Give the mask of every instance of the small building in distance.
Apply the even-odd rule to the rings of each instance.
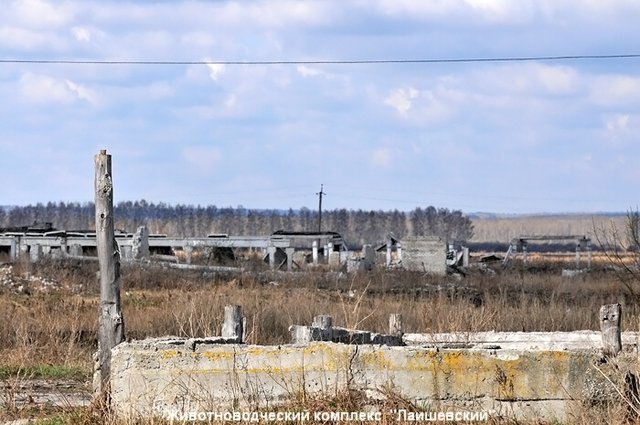
[[[386,267],[391,268],[401,268],[406,270],[423,272],[440,275],[445,275],[447,272],[447,244],[440,237],[407,237],[400,240],[390,234],[386,243],[376,247],[375,251],[381,256],[385,258]]]
[[[447,243],[438,237],[409,237],[402,239],[402,265],[406,270],[419,271],[440,275],[445,275],[447,271]]]

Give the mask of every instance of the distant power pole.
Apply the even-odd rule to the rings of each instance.
[[[321,233],[322,231],[322,201],[323,195],[327,195],[326,194],[323,190],[323,186],[321,183],[321,191],[315,194],[319,196],[319,204],[318,225],[318,232]]]

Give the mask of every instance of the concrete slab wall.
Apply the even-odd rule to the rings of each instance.
[[[380,399],[391,391],[421,406],[433,406],[441,410],[460,409],[488,412],[490,416],[505,416],[562,419],[567,417],[584,402],[589,402],[612,384],[593,366],[600,356],[595,350],[557,351],[540,351],[489,349],[447,349],[417,346],[395,347],[314,342],[306,345],[246,346],[234,344],[194,344],[188,340],[165,340],[123,343],[113,349],[112,366],[112,400],[114,409],[122,416],[135,417],[164,414],[169,411],[192,412],[218,412],[239,411],[284,404],[299,399],[303,395],[334,395],[347,388],[363,391],[371,400]]]
[[[578,350],[598,352],[602,346],[602,333],[598,331],[584,330],[569,332],[480,332],[438,333],[429,334],[415,333],[404,333],[402,338],[405,345],[418,345],[430,347],[448,347],[486,349],[510,349],[534,351],[555,351]],[[637,352],[640,333],[633,331],[626,331],[621,333],[621,339],[625,352]]]
[[[413,238],[406,238],[402,240],[402,263],[404,268],[408,270],[425,272],[442,275],[446,275],[446,254],[447,248],[445,242],[439,238],[427,237],[417,237]]]

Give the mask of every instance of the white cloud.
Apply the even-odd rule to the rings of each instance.
[[[216,45],[216,38],[210,33],[206,31],[202,30],[203,31],[193,31],[183,35],[181,39],[183,45],[190,49],[194,48],[206,50],[210,49]]]
[[[582,81],[581,75],[572,67],[561,65],[550,65],[539,63],[528,63],[524,64],[512,64],[493,67],[486,67],[481,70],[472,72],[469,76],[480,91],[491,92],[495,94],[520,95],[526,94],[536,96],[569,94],[575,92],[581,87]]]
[[[230,92],[211,103],[194,105],[174,108],[174,112],[179,119],[196,119],[205,122],[210,122],[213,120],[227,119],[229,118],[246,116],[246,114],[250,113],[251,109],[247,110],[246,102],[243,102],[243,97],[242,93]]]
[[[69,80],[65,80],[68,89],[77,96],[78,99],[84,100],[93,105],[97,104],[97,98],[95,93],[90,89],[82,85],[73,82]]]
[[[403,119],[418,126],[441,124],[460,118],[465,126],[481,123],[483,127],[494,126],[505,128],[547,125],[550,116],[557,118],[572,111],[566,105],[571,104],[571,100],[583,97],[590,76],[579,73],[575,68],[563,65],[551,65],[534,63],[528,64],[513,64],[483,65],[480,69],[472,68],[450,74],[438,75],[412,81],[412,85],[391,90],[383,100],[384,104],[393,108]],[[575,103],[573,108],[584,108],[581,104]]]
[[[217,81],[220,76],[225,72],[225,65],[223,64],[206,64],[209,69],[209,77],[215,81]]]
[[[44,104],[51,103],[70,104],[78,100],[84,100],[94,105],[97,101],[96,93],[84,86],[67,79],[58,79],[43,75],[29,73],[25,73],[19,80],[20,91],[24,99],[31,103]]]
[[[296,70],[302,77],[307,78],[320,77],[328,79],[336,79],[340,77],[335,74],[326,71],[319,68],[306,65],[297,65]]]
[[[393,0],[379,0],[376,5],[382,13],[394,16],[431,17],[448,15],[461,9],[461,5],[459,2],[450,0],[438,1]]]
[[[414,117],[421,122],[430,123],[441,121],[449,117],[456,106],[456,97],[460,96],[460,92],[444,90],[441,88],[435,91],[429,91],[423,92],[419,103],[417,103],[416,112]]]
[[[580,77],[577,72],[573,68],[566,66],[551,66],[538,64],[533,67],[535,79],[535,83],[544,89],[548,94],[566,94],[574,92],[578,86],[580,81]]]
[[[518,18],[528,15],[528,10],[523,10],[523,8],[529,9],[526,2],[522,1],[515,2],[511,0],[465,0],[466,5],[479,15],[490,21],[497,21],[508,22]]]
[[[597,105],[608,106],[614,106],[637,105],[640,100],[640,77],[624,75],[609,75],[597,77],[591,82],[591,87],[590,98],[593,103]]]
[[[65,27],[72,18],[72,9],[66,4],[55,6],[49,2],[42,0],[15,0],[10,3],[9,7],[3,10],[9,20],[15,24],[27,27],[32,29],[55,28]]]
[[[420,90],[412,87],[395,89],[384,99],[384,103],[394,109],[404,118],[419,125],[430,124],[448,119],[470,95],[459,89],[448,87],[449,82],[447,78],[443,78],[430,89]]]
[[[373,165],[382,167],[386,168],[392,165],[393,153],[390,148],[378,148],[372,152],[370,160]]]
[[[227,109],[231,109],[235,108],[238,104],[238,98],[237,94],[233,93],[232,93],[227,96],[227,97],[224,102],[225,108]]]
[[[419,93],[415,88],[409,88],[405,89],[401,88],[393,90],[390,94],[384,101],[385,104],[390,106],[396,110],[399,114],[405,115],[411,108],[414,100],[418,97]]]
[[[607,148],[621,148],[628,149],[628,147],[637,144],[637,135],[640,130],[640,116],[636,114],[634,115],[626,113],[621,113],[617,114],[614,114],[604,117],[603,141],[607,144]]]
[[[144,92],[144,96],[148,99],[156,99],[154,100],[164,99],[170,97],[175,94],[175,89],[170,83],[163,81],[152,83],[152,84],[145,88]]]
[[[621,114],[610,118],[606,122],[606,127],[609,132],[617,132],[624,131],[628,128],[629,124],[629,118],[630,118],[628,114]]]
[[[216,167],[220,164],[223,158],[221,150],[216,147],[211,147],[195,146],[183,149],[182,154],[183,158],[192,166],[196,167],[199,172],[207,174],[210,174],[216,171]]]
[[[118,22],[126,26],[148,27],[158,22],[167,23],[179,30],[188,29],[188,33],[193,33],[198,27],[210,34],[213,30],[237,34],[247,30],[265,30],[298,27],[304,28],[333,23],[341,8],[331,1],[313,2],[302,2],[298,0],[279,0],[277,1],[189,1],[153,2],[124,2],[90,5],[89,11],[101,21]]]
[[[75,26],[70,29],[72,35],[75,40],[81,43],[90,44],[95,44],[99,42],[104,42],[108,40],[107,34],[103,31],[97,28],[89,26]]]
[[[582,24],[587,23],[605,27],[619,23],[638,13],[640,6],[637,1],[631,0],[590,1],[578,0],[549,1],[499,0],[378,0],[374,5],[382,14],[402,19],[417,19],[429,22],[440,21],[445,18],[449,24],[455,26],[462,24],[474,26],[483,25],[519,26],[535,24],[544,24],[561,27],[577,23]],[[371,0],[363,0],[362,5],[370,8]]]
[[[314,77],[322,74],[321,71],[315,68],[304,65],[298,65],[296,69],[297,69],[298,73],[302,75],[304,77]]]
[[[219,174],[234,181],[250,168],[272,173],[285,163],[292,179],[308,179],[318,166],[313,159],[331,154],[331,139],[356,155],[365,154],[363,163],[351,166],[338,157],[338,167],[361,179],[378,168],[401,164],[418,179],[437,179],[449,172],[466,181],[482,175],[482,186],[491,187],[501,180],[504,168],[524,157],[541,163],[550,158],[568,158],[576,151],[572,141],[580,140],[580,153],[590,153],[594,170],[606,158],[626,152],[630,169],[640,147],[635,139],[640,129],[640,76],[634,68],[635,60],[414,64],[345,66],[316,64],[265,66],[165,66],[10,64],[0,67],[0,113],[3,117],[0,139],[19,147],[23,156],[39,148],[40,139],[68,140],[65,150],[76,153],[77,128],[103,128],[97,143],[137,139],[151,166],[158,161],[170,161],[172,153],[195,174],[179,177],[194,187],[201,176],[232,164],[226,156],[241,150],[254,161]],[[639,36],[640,2],[633,0],[398,0],[307,1],[291,0],[147,1],[7,0],[0,15],[0,49],[7,58],[25,59],[170,60],[311,60],[495,57],[632,51]],[[294,152],[302,139],[311,153],[289,165],[281,152]],[[532,177],[555,176],[551,167],[533,167]],[[19,155],[7,153],[4,162],[22,168]],[[402,173],[391,172],[385,182],[398,187]],[[584,198],[587,185],[576,182],[575,192]],[[167,193],[167,202],[188,195]],[[465,165],[451,161],[453,152]],[[35,192],[37,185],[21,189]],[[162,186],[149,179],[148,186]],[[451,190],[465,190],[456,183]],[[67,119],[79,113],[83,119]]]
[[[80,27],[76,26],[71,29],[71,31],[74,37],[77,41],[84,42],[90,42],[91,40],[91,34],[89,29],[82,27]]]
[[[453,24],[456,20],[470,22],[475,25],[482,22],[489,23],[497,22],[511,24],[528,20],[533,16],[532,11],[533,5],[524,1],[498,0],[445,0],[427,1],[405,0],[378,0],[377,5],[382,13],[397,17],[433,21],[443,18],[448,18]]]
[[[244,3],[238,2],[226,3],[217,15],[218,21],[233,25],[237,24],[273,28],[284,27],[288,25],[318,25],[331,22],[331,16],[335,17],[337,10],[332,2],[302,2],[295,0],[284,0],[275,2],[248,2]]]
[[[584,175],[583,173],[588,173],[592,171],[594,163],[592,154],[588,153],[574,157],[570,157],[565,160],[561,162],[561,168],[565,170],[565,172],[572,173],[572,174],[577,173]]]
[[[39,48],[45,48],[56,51],[60,50],[66,46],[65,41],[54,32],[29,30],[24,28],[6,26],[0,28],[0,47],[7,49],[18,50],[23,50],[30,51]]]

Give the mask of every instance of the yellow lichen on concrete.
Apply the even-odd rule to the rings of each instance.
[[[315,364],[321,364],[321,369],[328,371],[337,371],[348,367],[350,355],[350,350],[346,351],[342,349],[334,344],[322,343],[305,346],[302,351],[303,360],[306,368]],[[319,362],[315,360],[319,358]]]
[[[205,358],[209,361],[213,362],[222,361],[233,360],[234,356],[233,352],[217,350],[208,350],[196,354],[198,354]]]
[[[177,350],[163,350],[161,353],[161,358],[164,360],[166,360],[174,358],[180,355],[180,352]]]
[[[367,353],[363,353],[360,357],[360,361],[362,362],[365,367],[372,368],[377,368],[389,371],[390,370],[396,369],[395,365],[391,362],[385,351],[380,350],[376,350]]]
[[[167,360],[182,357],[180,363],[176,364],[175,374],[186,368],[194,369],[190,372],[200,375],[210,373],[218,373],[228,371],[259,375],[264,374],[275,376],[287,376],[293,373],[316,372],[338,372],[347,369],[351,356],[350,352],[330,344],[319,344],[312,346],[305,347],[281,346],[245,346],[241,347],[219,346],[200,351],[193,352],[170,349],[160,351],[160,359]]]
[[[136,411],[150,412],[157,398],[165,401],[180,400],[187,393],[215,401],[220,405],[263,402],[274,403],[294,397],[303,390],[307,394],[334,393],[350,384],[355,389],[389,388],[417,402],[433,403],[438,406],[451,402],[475,403],[480,400],[512,406],[524,401],[544,406],[550,403],[562,409],[569,400],[580,400],[589,388],[585,387],[588,371],[593,369],[594,354],[590,352],[556,351],[435,349],[430,347],[410,347],[360,346],[319,342],[303,346],[245,346],[239,345],[197,346],[195,351],[182,347],[168,346],[152,349],[125,345],[114,350],[114,381],[120,390],[113,395],[119,409],[129,409],[133,402]],[[153,402],[133,401],[149,395],[153,395]],[[592,387],[601,383],[592,379]]]
[[[434,350],[422,351],[424,350],[412,350],[406,360],[407,360],[406,365],[403,367],[410,371],[432,371],[434,366],[434,362],[436,362],[440,353]]]
[[[486,383],[493,389],[493,396],[508,399],[529,398],[543,396],[559,396],[567,390],[562,387],[562,382],[568,375],[572,359],[571,354],[563,352],[549,352],[530,354],[521,354],[508,357],[499,357],[482,352],[457,351],[416,351],[406,358],[406,364],[386,364],[387,368],[398,368],[414,374],[411,381],[417,385],[433,385],[435,391],[447,393],[475,393],[481,385],[486,389]],[[431,375],[432,379],[422,379],[422,374]],[[376,360],[380,365],[384,356]],[[541,372],[532,374],[533,369]]]
[[[263,356],[272,358],[278,356],[282,354],[281,350],[273,347],[267,346],[252,346],[245,347],[242,352],[250,356]]]

